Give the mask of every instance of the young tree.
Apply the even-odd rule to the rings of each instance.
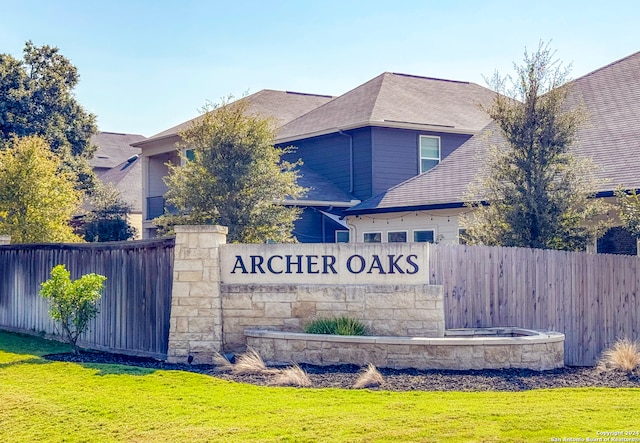
[[[0,233],[11,235],[13,243],[59,242],[76,242],[82,240],[72,232],[69,222],[80,204],[80,192],[74,189],[75,177],[71,173],[61,172],[61,160],[50,149],[46,142],[38,136],[12,139],[5,150],[0,150]]]
[[[106,277],[93,273],[84,275],[75,281],[71,281],[70,272],[66,270],[65,265],[57,265],[52,269],[51,278],[42,284],[40,293],[42,297],[49,300],[51,304],[50,314],[51,318],[60,323],[64,337],[72,347],[75,354],[78,354],[77,340],[81,334],[88,330],[90,321],[95,318],[98,313],[97,302],[101,296]]]
[[[487,110],[504,141],[501,145],[491,145],[485,170],[471,187],[468,205],[475,209],[463,219],[468,242],[478,244],[571,250],[583,250],[588,242],[604,231],[606,223],[593,221],[596,217],[606,214],[607,206],[604,202],[593,198],[598,183],[594,173],[595,165],[588,159],[578,159],[570,153],[570,148],[575,139],[577,130],[584,119],[584,111],[580,106],[569,109],[564,102],[572,84],[566,82],[568,70],[563,68],[554,58],[547,45],[540,44],[536,53],[530,54],[525,51],[524,65],[515,67],[516,78],[502,78],[496,73],[492,85],[498,93],[492,106]]]
[[[90,143],[90,138],[97,130],[95,116],[82,108],[75,98],[73,92],[79,80],[77,70],[68,59],[60,54],[58,48],[45,45],[38,47],[29,41],[25,44],[23,60],[18,60],[8,54],[0,54],[0,149],[7,145],[14,136],[22,137],[32,135],[41,136],[47,141],[52,151],[64,159],[64,167],[78,175],[80,189],[91,189],[95,181],[95,177],[88,163],[96,148]]]
[[[98,185],[89,198],[89,202],[91,210],[85,218],[82,225],[78,231],[86,241],[93,242],[124,241],[129,240],[134,238],[136,234],[136,229],[130,225],[127,219],[127,215],[131,212],[131,205],[124,200],[120,192],[114,185],[109,183],[105,185]]]
[[[297,183],[296,163],[285,162],[280,157],[291,150],[274,147],[274,131],[269,120],[248,113],[245,102],[241,100],[232,103],[225,102],[211,109],[205,109],[205,113],[193,126],[182,133],[183,147],[193,152],[192,159],[183,158],[183,165],[169,165],[169,174],[165,181],[169,189],[166,195],[167,201],[178,209],[180,216],[164,216],[157,223],[165,229],[178,223],[193,224],[220,224],[229,227],[229,242],[258,243],[267,241],[282,242],[292,241],[293,222],[299,217],[299,209],[281,205],[286,196],[298,198],[304,190]]]

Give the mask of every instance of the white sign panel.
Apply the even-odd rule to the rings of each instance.
[[[422,243],[342,244],[229,244],[220,246],[221,278],[223,283],[246,284],[424,284],[429,284],[428,259],[428,244]]]

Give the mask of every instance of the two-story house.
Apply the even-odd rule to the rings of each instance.
[[[303,199],[284,202],[303,208],[302,217],[295,224],[294,234],[299,242],[332,242],[349,241],[349,231],[342,217],[344,210],[434,166],[447,157],[488,123],[489,118],[482,108],[491,104],[495,92],[472,83],[392,73],[384,73],[338,97],[265,90],[246,97],[249,112],[276,119],[278,128],[275,142],[279,146],[295,146],[297,151],[288,155],[287,160],[302,159],[300,184],[309,190]],[[164,193],[168,190],[162,179],[168,172],[166,162],[180,162],[176,149],[180,132],[193,122],[188,121],[133,145],[142,149],[143,193],[146,203],[143,208],[145,238],[154,236],[153,219],[165,211]]]
[[[462,226],[459,214],[471,210],[464,205],[468,187],[482,167],[489,145],[501,145],[504,141],[497,127],[490,123],[481,133],[470,138],[434,168],[388,189],[381,190],[372,197],[346,210],[345,218],[354,242],[435,241],[457,244]],[[587,111],[587,122],[580,127],[573,148],[574,155],[591,158],[597,167],[597,177],[606,180],[597,191],[596,197],[612,200],[614,190],[619,187],[640,190],[640,51],[592,72],[574,81],[567,103],[574,106],[581,104]],[[637,242],[624,230],[618,227],[612,229],[592,247],[600,252],[637,254]]]
[[[362,200],[368,199],[408,179],[433,168],[489,123],[490,119],[483,108],[491,104],[495,95],[493,91],[469,82],[447,80],[386,72],[280,127],[276,141],[280,145],[292,145],[298,148],[288,159],[301,158],[304,162],[302,184],[312,189],[303,200],[288,203],[304,207],[302,216],[295,226],[295,235],[300,242],[332,242],[349,241],[349,229],[341,218],[345,210]],[[326,192],[318,177],[335,185],[332,192]],[[306,180],[307,174],[311,174],[314,179]]]

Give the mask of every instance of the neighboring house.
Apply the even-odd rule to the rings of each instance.
[[[482,133],[471,138],[430,171],[409,179],[346,210],[346,220],[354,242],[431,241],[458,243],[460,230],[464,229],[459,220],[461,213],[469,211],[464,205],[468,186],[475,178],[485,158],[489,145],[502,143],[502,138],[495,124],[489,124]],[[598,189],[597,197],[613,200],[613,191],[618,187],[640,190],[640,51],[575,80],[568,101],[570,105],[583,104],[588,114],[588,121],[580,128],[573,150],[576,155],[591,158],[598,167],[598,177],[609,180]],[[622,228],[612,228],[597,244],[598,252],[623,253],[637,253],[637,242]]]
[[[162,180],[168,173],[167,163],[179,164],[178,144],[181,140],[179,133],[188,128],[201,117],[197,117],[139,142],[133,143],[134,147],[141,149],[142,173],[142,195],[145,201],[142,207],[143,221],[143,238],[150,238],[155,236],[156,228],[151,221],[165,212],[165,204],[164,195],[167,191],[167,187]],[[334,97],[330,96],[271,90],[262,90],[241,99],[247,102],[247,112],[272,119],[277,129],[290,121],[327,102]]]
[[[139,239],[142,234],[142,192],[141,188],[142,178],[142,168],[139,159],[140,149],[130,145],[145,139],[143,135],[106,132],[99,132],[91,138],[91,144],[98,146],[94,156],[89,162],[99,179],[104,183],[112,183],[121,193],[124,200],[131,205],[132,210],[128,217],[131,225],[137,229]]]
[[[300,242],[332,242],[349,241],[349,229],[341,217],[347,208],[380,193],[401,182],[433,168],[489,123],[490,119],[482,107],[492,104],[495,92],[472,83],[386,72],[279,128],[276,143],[282,146],[293,145],[298,148],[288,159],[302,158],[305,167],[314,177],[303,184],[312,188],[304,199],[292,203],[304,208],[303,216],[296,224],[294,233]],[[320,177],[334,185],[334,192],[327,192],[315,177]],[[302,169],[303,179],[308,172]],[[363,241],[355,238],[350,241]]]

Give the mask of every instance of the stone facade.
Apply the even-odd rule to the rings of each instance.
[[[399,369],[409,368],[424,369],[447,369],[458,370],[481,369],[526,368],[537,370],[548,370],[564,367],[564,334],[552,332],[541,333],[519,329],[522,335],[505,337],[501,336],[424,338],[418,337],[346,336],[324,336],[320,335],[258,330],[246,330],[247,345],[258,352],[267,362],[287,364],[292,361],[317,365],[354,364],[363,366],[371,363],[377,366]]]
[[[191,356],[194,363],[210,363],[213,354],[222,350],[222,317],[220,289],[219,245],[226,243],[227,228],[219,226],[175,226],[176,235],[172,299],[168,352],[168,361],[185,363]]]
[[[225,351],[242,352],[246,345],[244,330],[248,328],[275,329],[281,331],[301,332],[306,325],[317,318],[331,318],[345,316],[356,319],[364,323],[370,334],[385,336],[403,336],[444,337],[444,312],[442,287],[429,285],[255,285],[221,284],[224,325],[223,339]]]

